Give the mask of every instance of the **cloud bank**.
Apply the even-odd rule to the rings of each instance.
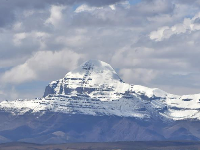
[[[0,100],[7,99],[39,97],[43,95],[43,90],[48,82],[61,78],[69,71],[75,68],[88,59],[99,59],[111,64],[118,72],[124,81],[134,84],[139,84],[150,87],[157,87],[174,94],[188,94],[199,93],[200,83],[199,57],[200,25],[200,3],[196,0],[189,1],[181,0],[128,0],[45,0],[41,1],[37,0],[28,2],[24,0],[8,1],[0,0],[0,48]]]

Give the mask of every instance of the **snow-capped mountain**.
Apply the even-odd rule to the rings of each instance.
[[[89,60],[76,69],[66,74],[64,78],[56,81],[53,81],[46,87],[43,98],[18,100],[12,101],[4,101],[0,103],[0,143],[4,142],[19,141],[35,143],[52,143],[79,142],[102,142],[125,141],[130,141],[169,140],[200,140],[200,134],[199,130],[200,122],[200,115],[199,111],[200,105],[200,94],[179,96],[167,93],[159,89],[146,87],[138,85],[131,85],[122,81],[122,80],[110,65],[104,62],[96,60]]]
[[[43,98],[27,100],[4,101],[0,103],[0,110],[7,112],[11,112],[16,115],[18,114],[22,115],[28,112],[35,113],[45,113],[46,111],[55,112],[60,112],[68,114],[80,114],[96,116],[113,116],[132,117],[142,119],[150,119],[175,120],[180,120],[193,119],[200,120],[200,94],[179,96],[167,93],[157,88],[149,88],[138,85],[133,85],[123,82],[112,67],[108,64],[104,62],[96,60],[89,60],[76,69],[66,74],[64,78],[56,81],[53,81],[46,87]]]

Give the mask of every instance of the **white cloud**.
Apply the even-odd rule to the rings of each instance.
[[[150,36],[150,39],[157,41],[161,41],[163,39],[164,35],[164,31],[170,28],[166,26],[164,27],[159,28],[157,31],[152,31],[149,36]]]
[[[113,10],[117,9],[116,8],[115,5],[109,5],[109,7]]]
[[[62,11],[67,7],[63,6],[59,6],[53,5],[50,10],[50,14],[51,13],[49,18],[45,21],[45,24],[51,24],[55,26],[59,25],[60,22],[62,18]]]
[[[28,35],[24,32],[22,33],[18,33],[14,35],[13,40],[15,46],[20,46],[22,44],[22,40],[26,38],[27,36]]]
[[[22,29],[22,22],[16,22],[13,26],[13,30],[17,31],[21,29]]]
[[[129,68],[123,68],[125,69],[121,69],[120,72],[119,72],[122,77],[122,79],[128,83],[135,84],[140,84],[142,83],[143,85],[147,85],[151,83],[153,79],[155,79],[157,77],[158,73],[159,72],[152,69],[138,68],[131,69]]]
[[[125,47],[119,50],[112,56],[112,60],[111,60],[113,64],[115,64],[116,67],[136,67],[140,66],[140,67],[145,65],[144,62],[144,60],[152,59],[155,53],[154,49],[145,47],[137,47],[133,48],[129,47]],[[123,63],[121,63],[122,59],[123,61]],[[120,59],[121,61],[119,61]]]
[[[121,6],[126,9],[129,9],[130,8],[130,4],[129,1],[121,1],[123,2],[119,2],[108,6],[100,7],[89,6],[85,4],[83,4],[76,8],[75,12],[74,10],[75,13],[86,12],[92,12],[96,10],[101,10],[107,8],[109,8],[114,11],[115,10],[117,9],[117,6]]]
[[[86,11],[90,12],[95,10],[98,9],[103,9],[103,7],[92,7],[85,4],[82,5],[76,8],[76,10],[74,12],[78,13]]]
[[[70,70],[74,69],[76,67],[79,60],[82,56],[82,55],[76,53],[69,50],[63,50],[58,52],[46,51],[39,51],[24,63],[15,67],[10,70],[5,72],[2,76],[1,78],[1,82],[6,83],[11,83],[18,84],[29,81],[36,80],[47,80],[53,76],[51,75],[54,75],[60,72],[65,71],[65,73]]]
[[[31,31],[33,32],[27,32],[17,33],[13,35],[13,42],[14,46],[19,47],[27,44],[27,42],[30,42],[31,44],[36,43],[41,46],[40,47],[38,50],[42,50],[46,48],[45,41],[46,39],[50,37],[50,34],[45,32],[35,31]],[[24,41],[25,40],[27,41]]]
[[[198,14],[194,16],[194,17],[190,19],[191,18],[185,18],[183,22],[178,24],[175,24],[175,25],[171,27],[165,26],[160,28],[156,31],[152,31],[149,36],[151,40],[159,41],[163,41],[162,40],[170,38],[172,35],[177,34],[177,35],[183,33],[190,32],[198,30],[200,30],[200,22],[196,23],[198,22],[196,21],[200,19],[200,13],[198,13]]]
[[[18,84],[24,82],[36,79],[37,77],[34,71],[30,68],[29,67],[27,63],[25,63],[23,64],[18,66],[4,73],[5,74],[1,77],[1,81],[4,83],[14,83]]]
[[[40,44],[40,50],[46,49],[46,45],[45,40],[50,37],[50,34],[49,34],[45,32],[32,32],[32,37],[37,39],[37,40]]]
[[[55,39],[55,42],[59,44],[62,44],[67,46],[74,47],[78,48],[84,45],[84,44],[89,42],[90,40],[91,39],[83,35],[79,34],[80,35],[72,35],[67,37],[63,36],[60,36]]]

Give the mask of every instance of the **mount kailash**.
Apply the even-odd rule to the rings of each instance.
[[[198,127],[200,124],[200,94],[192,95],[185,95],[181,96],[170,94],[156,88],[149,88],[142,86],[129,84],[124,82],[110,65],[104,62],[96,60],[89,60],[76,69],[66,74],[64,78],[52,82],[46,87],[43,98],[18,100],[12,101],[4,101],[0,103],[0,142],[15,141],[19,141],[43,143],[84,142],[114,141],[147,140],[180,140],[184,139],[193,140],[200,140],[200,131]]]

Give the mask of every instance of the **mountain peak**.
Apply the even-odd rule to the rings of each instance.
[[[109,70],[109,71],[114,73],[117,74],[113,68],[107,63],[99,60],[89,60],[87,61],[80,66],[79,69],[81,66],[82,69],[87,70],[94,70],[98,71],[96,70],[100,71],[101,69],[101,71],[105,70]]]
[[[83,63],[81,66],[83,69],[92,69],[96,68],[101,69],[107,69],[114,72],[116,71],[111,67],[111,65],[103,61],[94,59],[90,59],[92,60],[89,60]]]
[[[111,66],[105,62],[104,62],[100,60],[92,59],[90,60],[89,60],[82,64],[82,67],[86,66],[84,67],[89,66],[94,66],[98,67]]]
[[[45,91],[44,97],[50,94],[64,94],[62,95],[71,94],[78,94],[76,93],[89,95],[91,97],[96,98],[96,96],[101,97],[103,96],[99,96],[101,90],[102,91],[113,91],[113,93],[120,91],[120,88],[124,87],[125,84],[118,75],[112,67],[108,64],[102,61],[98,60],[88,60],[73,71],[67,73],[64,78],[56,81],[51,82],[47,87]],[[114,97],[108,96],[111,94],[110,93],[107,95],[100,99],[107,100],[112,100],[117,98],[116,95]],[[127,90],[128,86],[127,88],[124,88]]]
[[[180,96],[167,93],[159,89],[154,89],[136,85],[131,85],[123,82],[112,67],[107,63],[97,60],[89,60],[74,70],[66,74],[65,77],[56,81],[52,81],[45,89],[44,98],[33,100],[18,100],[11,102],[4,101],[0,103],[0,110],[2,109],[7,111],[23,113],[27,112],[31,110],[34,112],[45,111],[49,110],[53,112],[60,112],[72,114],[100,115],[111,115],[151,119],[150,118],[167,120],[170,119],[176,120],[191,119],[195,119],[200,120],[200,95],[186,95]]]
[[[106,81],[108,78],[118,80],[122,81],[121,80],[119,76],[118,76],[116,72],[108,63],[98,60],[89,60],[87,61],[74,70],[68,73],[67,73],[65,77],[72,77],[72,76],[76,78],[78,76],[82,78],[83,73],[85,77],[88,76],[92,77],[90,78],[95,78],[95,80],[101,80],[106,78]]]

